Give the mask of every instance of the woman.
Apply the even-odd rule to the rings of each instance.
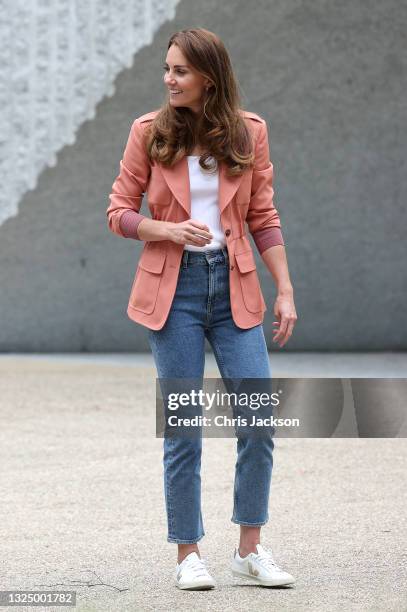
[[[261,291],[252,250],[244,226],[246,221],[260,253],[276,283],[278,293],[274,308],[274,341],[283,346],[290,337],[297,318],[278,213],[273,204],[272,174],[266,122],[257,115],[240,109],[238,91],[228,54],[221,40],[206,29],[189,29],[175,33],[169,40],[164,68],[164,82],[168,90],[168,98],[161,109],[142,116],[134,122],[120,166],[120,173],[113,184],[108,211],[109,229],[123,237],[145,241],[133,285],[127,311],[131,319],[147,327],[149,340],[160,380],[191,378],[201,383],[204,371],[204,341],[206,337],[212,346],[222,378],[234,379],[251,378],[271,379],[268,354],[262,324],[266,307]],[[232,575],[250,578],[261,585],[273,586],[294,583],[294,578],[276,566],[271,550],[260,545],[260,527],[267,522],[273,446],[272,435],[256,438],[238,437],[232,523],[240,524],[240,541],[232,560]],[[200,500],[201,436],[191,437],[164,435],[164,477],[169,541],[179,545],[175,581],[180,589],[211,589],[215,583],[199,553],[198,542],[204,535]],[[140,214],[142,196],[146,191],[152,219]]]

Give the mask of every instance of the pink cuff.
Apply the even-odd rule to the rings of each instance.
[[[257,248],[261,256],[264,251],[270,247],[275,246],[280,244],[284,246],[284,242],[282,234],[281,229],[277,227],[272,228],[267,228],[258,230],[252,234],[254,240]]]
[[[145,216],[132,210],[128,210],[121,215],[120,220],[120,228],[123,233],[124,237],[128,238],[132,238],[137,240],[141,240],[138,235],[138,226],[141,221],[146,218]]]

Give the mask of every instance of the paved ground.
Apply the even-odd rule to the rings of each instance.
[[[60,588],[77,590],[77,610],[84,612],[168,610],[242,610],[403,612],[407,610],[406,486],[407,448],[406,439],[276,439],[269,523],[263,530],[263,542],[274,549],[276,560],[298,579],[294,588],[264,589],[237,581],[229,575],[229,560],[238,536],[238,527],[230,522],[235,444],[234,439],[205,439],[202,471],[205,536],[200,549],[219,585],[215,592],[179,592],[172,584],[176,545],[167,543],[162,481],[162,440],[154,438],[155,373],[149,356],[23,356],[4,355],[0,357],[1,507],[1,589]],[[274,375],[370,376],[405,376],[406,356],[386,355],[387,370],[383,370],[383,355],[315,356],[272,355]],[[219,376],[208,355],[206,376]]]

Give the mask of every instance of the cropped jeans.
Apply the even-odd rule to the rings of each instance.
[[[222,379],[229,378],[271,378],[269,359],[262,324],[246,329],[239,328],[233,320],[230,305],[229,282],[229,261],[227,248],[197,252],[184,250],[181,263],[176,291],[167,321],[160,330],[148,330],[148,337],[159,378],[182,378],[186,377],[203,380],[205,361],[205,336],[212,347]],[[196,543],[205,535],[201,507],[201,465],[202,437],[177,437],[164,435],[163,447],[164,487],[168,529],[167,541],[175,543]],[[237,459],[235,468],[232,522],[240,525],[261,526],[269,520],[268,509],[273,463],[274,442],[271,435],[258,437],[237,437]]]

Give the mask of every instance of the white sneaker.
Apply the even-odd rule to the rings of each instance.
[[[200,558],[196,552],[192,552],[184,558],[182,562],[176,566],[175,578],[176,586],[181,589],[194,590],[204,590],[213,588],[217,585],[214,580],[207,571],[205,564],[202,558]]]
[[[292,584],[296,581],[293,576],[278,567],[273,558],[271,549],[267,549],[258,544],[256,545],[257,553],[252,552],[243,558],[240,557],[238,548],[235,549],[234,557],[232,561],[232,576],[250,579],[264,586],[276,586]]]

